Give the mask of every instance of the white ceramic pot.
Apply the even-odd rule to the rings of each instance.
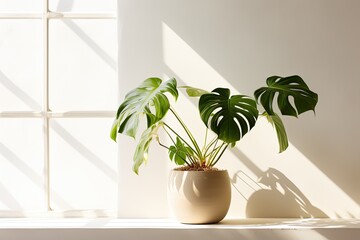
[[[181,223],[194,224],[201,224],[216,223],[222,220],[227,214],[230,205],[231,197],[231,187],[228,173],[226,170],[212,171],[181,171],[173,170],[171,172],[168,187],[168,198],[169,204],[175,216]]]

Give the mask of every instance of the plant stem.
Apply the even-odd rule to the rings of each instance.
[[[166,148],[164,149],[170,150],[170,148],[163,144],[159,141],[158,142],[160,146]]]
[[[196,152],[189,143],[188,143],[174,130],[167,124],[164,122],[163,121],[164,125],[165,126],[170,130],[180,139],[189,147],[190,147],[193,152]]]
[[[211,166],[214,166],[219,160],[227,148],[229,144],[223,143],[222,142],[221,148],[220,146],[219,150],[225,145],[225,146],[218,157],[217,158],[214,162],[211,162]],[[215,156],[217,155],[219,151],[217,151],[216,155]]]
[[[207,150],[206,149],[206,145],[208,133],[208,129],[206,126],[205,136],[204,140],[203,151]],[[207,152],[205,152],[204,155],[207,155],[205,153]]]
[[[186,156],[188,157],[188,158],[192,164],[192,165],[196,165],[196,161],[190,154]],[[190,165],[189,164],[189,166],[190,166]]]
[[[207,165],[211,166],[211,165],[218,153],[219,149],[222,146],[217,146],[218,140],[217,138],[216,141],[214,143],[213,149],[211,151],[209,155],[209,161],[208,159],[209,164]]]
[[[195,139],[191,133],[190,131],[185,124],[181,119],[177,113],[170,107],[170,111],[172,112],[179,122],[183,128],[193,144],[195,148],[200,161],[202,161],[202,153]]]
[[[164,126],[163,127],[164,131],[166,132],[168,136],[171,140],[174,145],[176,145],[176,144],[170,133],[168,132]],[[163,123],[165,124],[164,121]]]
[[[206,147],[204,153],[204,155],[205,158],[209,155],[207,154],[211,146],[217,142],[218,138],[216,136]],[[211,153],[208,154],[211,155]]]

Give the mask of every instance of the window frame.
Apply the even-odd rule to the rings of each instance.
[[[39,0],[43,1],[42,12],[37,13],[29,12],[0,12],[0,20],[5,19],[38,19],[42,20],[42,30],[43,72],[43,96],[42,109],[39,111],[0,111],[0,119],[5,118],[13,118],[17,119],[22,118],[33,118],[42,119],[43,127],[43,143],[44,151],[43,156],[44,168],[43,172],[44,180],[44,186],[43,184],[45,202],[46,204],[44,212],[37,213],[22,211],[4,210],[0,210],[0,217],[13,217],[24,216],[28,217],[47,216],[63,216],[63,211],[54,211],[51,207],[51,188],[50,177],[51,173],[50,164],[50,156],[49,152],[50,146],[50,119],[67,118],[86,118],[90,119],[95,118],[114,118],[116,111],[51,111],[49,104],[50,95],[49,92],[49,84],[50,80],[49,75],[49,21],[55,19],[112,19],[117,20],[117,15],[116,10],[112,13],[80,12],[54,12],[49,9],[49,0]],[[65,214],[70,217],[112,217],[116,216],[117,212],[109,211],[98,211],[95,209],[90,210],[71,210],[71,213]],[[117,76],[117,68],[115,73]]]

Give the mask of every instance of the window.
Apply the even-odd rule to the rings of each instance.
[[[116,213],[117,203],[117,146],[110,141],[109,132],[117,104],[116,21],[116,0],[0,0],[0,216],[25,216],[53,214],[63,216],[108,216]]]

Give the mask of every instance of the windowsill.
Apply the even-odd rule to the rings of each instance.
[[[251,219],[225,220],[219,224],[203,225],[187,225],[178,223],[174,220],[154,219],[115,219],[111,218],[91,219],[69,218],[70,219],[47,218],[4,218],[0,220],[0,236],[6,237],[3,239],[50,239],[81,239],[85,238],[90,240],[103,238],[110,239],[170,239],[174,240],[179,239],[193,238],[202,239],[232,239],[241,237],[255,239],[332,239],[330,240],[339,239],[344,240],[349,239],[353,239],[360,235],[360,219],[354,219]]]
[[[214,229],[307,229],[330,228],[351,228],[360,229],[360,219],[314,219],[310,218],[306,219],[278,219],[274,218],[270,219],[265,218],[249,219],[226,219],[217,224],[193,225],[179,223],[172,219],[127,219],[105,218],[90,219],[88,218],[4,218],[0,219],[0,229],[11,229],[22,228],[26,229],[31,228],[41,229],[64,228],[93,228],[100,229],[123,228],[146,228],[169,229],[205,229],[209,228]]]

